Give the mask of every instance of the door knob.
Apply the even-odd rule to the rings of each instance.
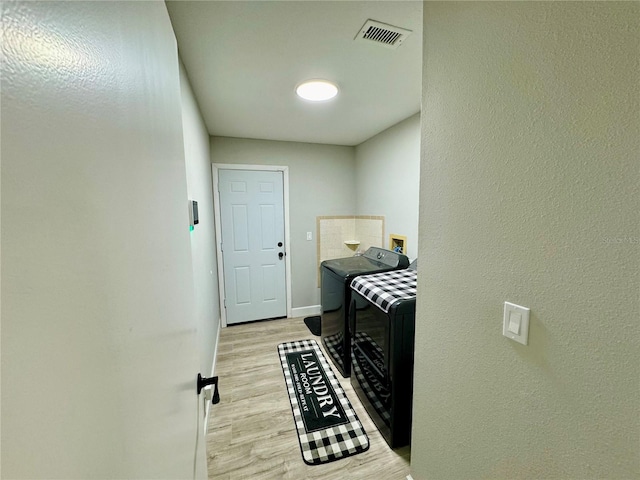
[[[280,247],[284,246],[283,245],[283,243],[282,242],[278,242],[277,246]]]
[[[284,255],[284,254],[283,252],[279,252],[278,255],[279,259],[282,259]]]

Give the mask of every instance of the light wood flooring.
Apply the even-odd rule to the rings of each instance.
[[[369,437],[371,447],[366,452],[322,465],[308,466],[303,461],[276,346],[282,342],[313,338],[321,345],[320,337],[313,337],[301,318],[264,321],[232,326],[221,330],[215,374],[219,375],[220,403],[211,407],[207,437],[208,476],[210,480],[279,479],[289,480],[324,479],[356,480],[360,479],[405,480],[409,472],[410,447],[391,450],[373,424],[347,379],[334,370]]]

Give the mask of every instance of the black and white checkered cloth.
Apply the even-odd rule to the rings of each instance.
[[[351,288],[359,293],[386,313],[388,313],[391,306],[401,300],[415,298],[416,296],[416,288],[417,270],[406,269],[359,276],[353,279],[351,283]]]
[[[344,362],[342,361],[343,355],[344,335],[342,331],[341,331],[336,334],[328,336],[323,338],[324,345],[326,349],[333,361],[335,365],[340,365]]]
[[[369,440],[364,429],[339,382],[329,365],[316,341],[312,340],[301,340],[278,345],[278,350],[289,396],[304,462],[311,465],[329,462],[366,451],[369,447]],[[313,350],[317,356],[323,369],[341,404],[349,422],[344,424],[308,433],[306,431],[295,388],[287,360],[287,353],[304,351]]]
[[[361,355],[360,350],[352,349],[351,353],[352,365],[352,374],[356,377],[361,388],[376,412],[387,426],[390,426],[391,414],[390,415],[391,403],[390,393],[389,389],[390,385],[382,379],[378,378],[364,358],[359,358]],[[384,362],[384,352],[373,340],[370,336],[363,332],[356,332],[354,340],[355,343],[368,343],[371,347],[373,354],[378,358],[380,362]]]

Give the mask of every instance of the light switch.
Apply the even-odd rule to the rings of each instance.
[[[528,345],[529,316],[530,312],[529,308],[520,306],[509,302],[504,302],[503,327],[503,335],[511,339],[524,345]]]
[[[522,316],[519,312],[513,311],[509,311],[509,322],[508,331],[516,335],[520,335],[520,331]]]
[[[306,240],[312,240],[312,232],[307,232],[306,235]]]

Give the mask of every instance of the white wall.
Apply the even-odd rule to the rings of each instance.
[[[416,114],[380,133],[356,147],[357,215],[385,215],[384,247],[389,249],[389,234],[399,234],[407,237],[407,254],[412,260],[417,257],[418,247],[418,215],[420,164],[420,114]]]
[[[193,281],[188,228],[187,199],[177,49],[164,2],[3,2],[2,7],[2,303],[2,422],[1,441],[3,478],[191,478],[193,474],[196,426],[195,377],[198,366]],[[198,457],[198,478],[206,477],[205,457]]]
[[[180,62],[180,76],[187,189],[189,199],[198,202],[199,223],[190,234],[193,265],[195,296],[195,310],[197,321],[200,361],[200,371],[203,376],[210,376],[216,349],[220,324],[220,312],[218,288],[217,265],[215,246],[215,230],[213,208],[212,180],[210,161],[210,139],[184,67]]]
[[[281,165],[289,167],[290,223],[291,244],[287,254],[291,256],[292,280],[292,308],[315,306],[320,304],[320,294],[317,282],[317,267],[316,217],[320,215],[354,215],[355,209],[354,147],[350,147],[275,141],[243,139],[213,136],[211,140],[211,163]],[[306,241],[306,232],[313,232],[313,241]]]
[[[415,382],[411,471],[414,480],[489,478],[640,479],[639,369],[640,257],[638,158],[640,147],[638,71],[640,5],[636,2],[445,2],[424,4],[424,55],[420,229]],[[504,300],[531,307],[529,346],[518,344],[500,335]]]

